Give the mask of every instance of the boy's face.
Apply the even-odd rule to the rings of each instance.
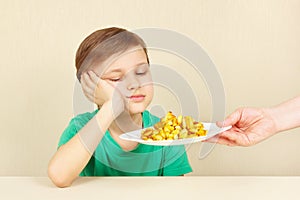
[[[107,81],[115,87],[121,94],[125,100],[125,105],[129,111],[130,114],[135,114],[143,112],[147,107],[150,103],[153,97],[153,86],[152,79],[146,55],[143,49],[139,47],[133,47],[128,50],[120,55],[112,56],[99,66],[95,70],[97,71],[101,78]],[[103,73],[99,73],[99,69]]]

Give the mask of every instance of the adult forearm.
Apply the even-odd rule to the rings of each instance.
[[[298,127],[300,126],[300,96],[298,96],[294,98],[280,104],[272,108],[271,109],[271,114],[274,119],[276,126],[276,128],[277,132],[278,132]]]

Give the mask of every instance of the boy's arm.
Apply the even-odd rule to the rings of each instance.
[[[97,105],[102,105],[101,108],[93,118],[71,139],[66,143],[60,147],[51,160],[48,167],[48,174],[51,180],[59,187],[65,187],[70,186],[87,164],[106,131],[117,116],[124,111],[124,102],[119,92],[105,80],[99,78],[95,73],[91,72],[92,73],[84,73],[81,78],[81,83],[84,85],[92,85],[96,82],[96,87],[90,91],[94,101]]]
[[[94,151],[101,140],[105,132],[108,128],[114,119],[111,107],[111,103],[107,102],[101,108],[98,112],[77,134],[65,144],[60,147],[49,162],[48,171],[48,175],[55,185],[59,187],[65,187],[70,186],[87,164],[89,161]]]

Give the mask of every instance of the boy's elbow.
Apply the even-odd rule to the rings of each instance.
[[[54,184],[58,187],[62,188],[71,186],[72,182],[73,181],[71,181],[66,177],[62,175],[59,172],[56,167],[50,164],[49,164],[47,172],[48,174],[48,176]]]

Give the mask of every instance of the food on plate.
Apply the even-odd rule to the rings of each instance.
[[[159,122],[155,124],[153,128],[148,128],[143,130],[141,136],[143,140],[157,141],[166,140],[173,140],[189,138],[204,136],[207,134],[207,130],[205,130],[203,125],[201,122],[197,122],[190,116],[185,116],[179,115],[177,118],[170,110]]]

